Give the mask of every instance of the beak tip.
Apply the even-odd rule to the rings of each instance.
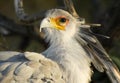
[[[48,18],[45,18],[41,21],[40,26],[40,33],[42,30],[42,28],[46,28],[51,26],[48,20]]]
[[[41,32],[42,29],[41,26],[39,31]]]

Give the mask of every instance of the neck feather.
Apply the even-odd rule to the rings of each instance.
[[[49,40],[50,44],[50,47],[44,52],[47,57],[57,62],[60,66],[63,71],[64,75],[64,80],[65,78],[67,82],[65,83],[89,83],[91,77],[90,60],[86,53],[80,44],[76,41],[74,37],[75,35],[76,34],[72,35],[66,35],[62,33],[56,32],[58,31],[52,32],[54,31],[49,31],[49,34],[45,35],[47,36],[46,41],[48,42]]]

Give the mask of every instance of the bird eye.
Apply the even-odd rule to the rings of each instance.
[[[67,20],[67,19],[62,17],[62,18],[59,19],[60,24],[61,23],[65,23]]]
[[[56,17],[55,20],[56,25],[61,26],[62,26],[62,27],[67,25],[69,21],[69,19],[67,19],[67,18],[63,16],[58,16],[60,17]]]

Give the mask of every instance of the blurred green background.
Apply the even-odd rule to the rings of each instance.
[[[103,24],[103,28],[95,29],[93,27],[93,31],[96,33],[107,35],[111,37],[110,39],[101,38],[98,37],[103,45],[105,49],[106,49],[110,56],[118,66],[120,69],[120,20],[119,14],[120,12],[120,1],[118,0],[73,0],[75,7],[77,11],[81,17],[85,18],[87,23],[98,23]],[[39,29],[39,25],[40,21],[38,21],[35,25],[33,24],[30,25],[24,24],[20,22],[19,21],[16,15],[14,5],[14,0],[0,0],[0,14],[4,15],[6,18],[11,19],[14,23],[25,26],[30,27],[28,26],[33,26],[33,29],[29,29],[27,30],[28,34],[27,36],[25,35],[17,34],[17,32],[12,32],[8,30],[6,30],[6,33],[8,34],[2,34],[2,32],[4,28],[3,26],[0,26],[1,30],[0,31],[0,50],[2,51],[6,50],[15,51],[22,51],[20,52],[28,51],[41,52],[46,49],[46,46],[38,40],[32,36],[28,33],[37,33],[37,35],[39,35],[38,31],[35,31]],[[23,0],[24,2],[24,8],[27,13],[30,14],[30,15],[46,9],[49,9],[63,6],[63,4],[62,0]],[[93,83],[109,83],[106,77],[106,75],[102,74],[101,74],[97,72],[93,78]],[[1,16],[0,18],[1,19]],[[17,27],[16,28],[17,30]]]

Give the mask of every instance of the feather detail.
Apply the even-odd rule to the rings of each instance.
[[[85,41],[81,43],[83,44],[81,44],[85,50],[88,54],[88,56],[90,56],[92,60],[92,63],[98,71],[103,72],[105,71],[109,77],[110,79],[113,83],[120,83],[120,73],[118,68],[117,67],[110,58],[108,54],[107,54],[105,50],[95,36],[94,36],[89,28],[80,28],[80,33],[78,34],[79,36],[79,40],[77,36],[76,38],[78,39],[76,40]]]

